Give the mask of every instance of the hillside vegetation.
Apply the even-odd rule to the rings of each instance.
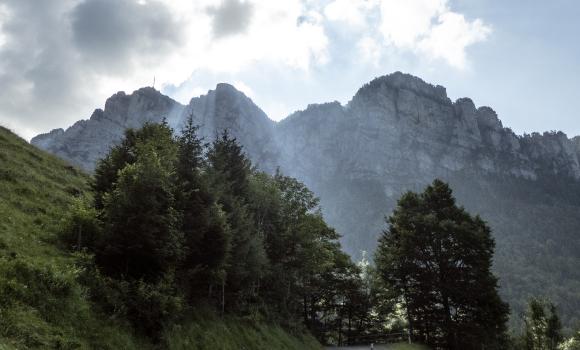
[[[64,162],[33,147],[6,129],[0,127],[0,229],[0,301],[0,335],[7,348],[76,348],[81,347],[128,348],[139,348],[138,343],[123,326],[99,316],[85,297],[85,289],[76,281],[81,271],[75,265],[75,256],[63,253],[57,246],[55,234],[62,216],[76,196],[82,195],[86,191],[88,177]]]
[[[268,349],[267,344],[275,344],[275,349],[319,349],[320,345],[314,338],[307,336],[294,337],[276,325],[266,325],[249,321],[239,322],[233,317],[224,321],[209,311],[167,331],[165,341],[156,344],[135,332],[127,320],[107,314],[89,298],[90,292],[84,282],[87,272],[82,266],[87,259],[84,255],[66,251],[58,237],[62,229],[62,219],[69,210],[70,206],[89,193],[89,176],[55,157],[37,149],[5,128],[0,128],[0,349],[5,350],[36,348],[75,349],[145,349],[153,348],[186,349]]]
[[[421,193],[405,192],[387,221],[388,229],[383,232],[374,264],[365,258],[356,264],[341,248],[337,232],[325,222],[317,197],[304,184],[277,171],[273,175],[256,170],[235,138],[225,131],[209,145],[203,142],[191,117],[178,135],[164,122],[127,130],[124,139],[99,162],[92,177],[34,148],[4,128],[0,133],[0,349],[54,348],[59,349],[249,349],[310,350],[321,349],[321,344],[368,345],[368,339],[382,339],[389,333],[435,349],[555,350],[559,344],[575,344],[577,337],[565,338],[556,306],[548,300],[532,298],[523,314],[525,329],[512,335],[507,332],[508,307],[498,293],[497,279],[491,269],[495,246],[488,224],[456,204],[451,186],[437,179]]]

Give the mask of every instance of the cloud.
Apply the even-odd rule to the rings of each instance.
[[[265,0],[224,0],[217,4],[215,0],[57,0],[48,1],[22,0],[4,0],[0,5],[0,79],[3,87],[0,96],[0,123],[14,129],[27,138],[55,127],[63,127],[89,115],[94,108],[101,107],[108,96],[120,90],[130,91],[152,83],[154,75],[157,79],[157,87],[181,85],[197,71],[237,73],[252,65],[266,65],[285,70],[309,71],[314,65],[324,65],[329,59],[327,50],[328,42],[320,16],[309,10],[302,0],[275,1]]]
[[[71,8],[64,2],[43,2],[19,0],[4,1],[1,30],[5,39],[0,52],[0,81],[2,81],[2,92],[0,96],[0,115],[2,122],[29,137],[34,131],[47,128],[54,123],[54,116],[60,113],[68,113],[78,109],[80,103],[83,99],[83,93],[74,88],[86,78],[76,67],[75,60],[66,42],[60,39],[68,34],[60,23],[61,19],[60,14]]]
[[[256,98],[254,90],[248,85],[244,82],[240,80],[236,80],[233,84],[237,90],[241,91],[243,93],[248,97],[254,99],[252,98]]]
[[[212,24],[214,37],[218,38],[226,36],[245,32],[250,23],[254,7],[249,1],[237,0],[224,0],[220,6],[216,7],[210,7],[207,12],[213,17]]]
[[[491,28],[478,19],[471,22],[467,21],[463,15],[451,12],[447,12],[440,15],[437,23],[433,25],[428,35],[421,39],[418,43],[418,48],[433,58],[440,58],[445,60],[452,66],[462,69],[467,67],[466,48],[473,44],[487,39],[491,32]]]
[[[167,52],[178,48],[183,40],[181,33],[181,24],[172,15],[167,7],[158,1],[137,2],[130,0],[86,0],[74,8],[71,15],[73,42],[77,50],[83,58],[86,64],[90,64],[92,69],[98,69],[105,74],[116,74],[129,68],[134,61],[140,58],[154,59],[158,58],[162,59]]]
[[[301,70],[308,70],[314,65],[322,65],[328,62],[328,38],[325,32],[321,17],[318,13],[310,11],[301,0],[274,1],[268,0],[254,0],[251,20],[247,24],[243,31],[234,36],[226,36],[210,43],[203,57],[204,62],[200,63],[204,68],[215,71],[237,72],[252,64],[267,64]]]
[[[374,66],[378,66],[382,57],[382,53],[381,46],[374,38],[368,36],[364,36],[359,40],[357,44],[357,48],[364,63],[371,64]]]
[[[491,32],[491,27],[484,23],[481,19],[469,20],[463,15],[452,11],[447,0],[333,0],[325,6],[324,11],[325,18],[329,21],[348,26],[358,33],[357,47],[362,59],[366,62],[372,62],[376,64],[379,57],[385,57],[388,50],[393,48],[398,50],[412,52],[428,61],[441,60],[452,67],[462,70],[468,66],[466,51],[469,46],[479,42],[485,41]],[[382,43],[377,45],[379,38]]]
[[[479,19],[470,22],[461,14],[451,11],[447,0],[381,0],[380,6],[381,20],[379,28],[387,45],[391,45],[397,48],[413,51],[429,59],[443,59],[447,64],[459,69],[463,69],[467,67],[466,50],[472,44],[486,40],[491,32],[491,27],[485,24]]]
[[[381,0],[380,5],[381,21],[379,29],[387,43],[402,48],[414,48],[419,38],[429,34],[432,27],[432,22],[439,14],[444,12],[446,8],[446,0],[407,0],[403,1],[397,0]]]
[[[108,96],[120,90],[129,91],[151,84],[155,75],[156,87],[171,92],[174,97],[187,101],[196,87],[213,88],[218,81],[251,83],[252,89],[241,87],[272,107],[272,114],[281,115],[282,104],[264,99],[259,87],[276,85],[265,81],[280,79],[288,83],[316,79],[315,74],[356,74],[359,64],[377,69],[385,66],[386,61],[397,62],[396,55],[403,57],[411,53],[431,64],[445,64],[462,70],[470,65],[466,50],[472,45],[485,40],[491,31],[490,27],[480,19],[469,19],[451,10],[447,0],[197,0],[3,0],[0,4],[0,79],[2,86],[0,97],[0,123],[15,129],[27,138],[55,127],[65,127],[79,119],[88,117],[94,108],[101,107]],[[267,93],[270,99],[285,99],[275,93],[290,90],[268,88]],[[195,81],[200,76],[210,77],[203,82]],[[265,71],[270,72],[267,78],[260,75]]]
[[[334,0],[324,7],[324,14],[326,18],[332,21],[342,22],[354,28],[364,28],[369,20],[370,11],[375,7],[376,7],[377,1],[373,0]]]

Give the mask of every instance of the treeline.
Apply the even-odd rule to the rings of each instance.
[[[323,220],[317,197],[301,183],[278,172],[273,176],[257,171],[234,138],[225,131],[210,144],[206,144],[197,136],[197,128],[190,119],[177,137],[167,124],[146,124],[141,130],[127,130],[125,137],[96,167],[90,203],[78,203],[63,225],[62,238],[69,248],[87,253],[84,260],[85,280],[92,298],[106,313],[121,319],[128,319],[135,329],[155,339],[159,337],[163,329],[195,312],[197,308],[211,306],[219,313],[278,323],[291,330],[301,331],[305,326],[323,342],[342,342],[343,333],[365,329],[370,305],[360,269],[341,249],[338,234]]]
[[[457,205],[451,189],[446,183],[436,180],[421,193],[408,192],[401,197],[394,212],[387,219],[387,228],[381,236],[374,261],[353,262],[341,249],[338,234],[323,220],[318,198],[300,182],[277,171],[273,176],[255,169],[235,139],[225,131],[208,145],[199,138],[191,117],[178,135],[166,124],[146,124],[142,129],[126,131],[125,138],[98,163],[92,183],[92,197],[87,201],[79,201],[63,223],[61,237],[68,248],[79,253],[83,273],[81,277],[94,303],[106,314],[119,320],[128,320],[133,329],[159,342],[168,329],[212,308],[218,315],[278,324],[290,331],[301,332],[308,329],[321,343],[347,345],[394,340],[424,344],[433,349],[489,349],[540,350],[573,349],[580,342],[575,338],[564,339],[556,309],[550,302],[533,299],[523,318],[525,329],[515,336],[508,332],[509,306],[498,295],[498,281],[491,270],[495,244],[489,227],[479,216],[473,216]]]

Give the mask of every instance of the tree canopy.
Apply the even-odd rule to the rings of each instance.
[[[414,339],[435,348],[456,349],[491,349],[502,348],[507,343],[506,330],[508,306],[499,298],[497,282],[491,271],[494,244],[489,228],[481,218],[472,216],[456,204],[449,186],[440,180],[436,180],[421,193],[408,192],[401,197],[393,214],[387,219],[388,227],[380,239],[376,256],[377,268],[393,297],[398,299],[405,306],[409,325],[409,331]]]

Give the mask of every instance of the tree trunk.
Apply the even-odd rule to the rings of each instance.
[[[225,311],[225,279],[222,279],[222,292],[221,309],[221,317],[223,318]]]
[[[446,336],[447,348],[450,350],[455,350],[456,347],[453,326],[452,328],[451,314],[448,296],[444,295],[443,298],[443,303],[445,314],[445,320]]]
[[[77,249],[79,251],[81,250],[82,240],[82,225],[79,225],[78,232]]]
[[[307,297],[305,294],[303,297],[303,312],[304,322],[308,327],[308,310],[307,301],[308,303]]]

